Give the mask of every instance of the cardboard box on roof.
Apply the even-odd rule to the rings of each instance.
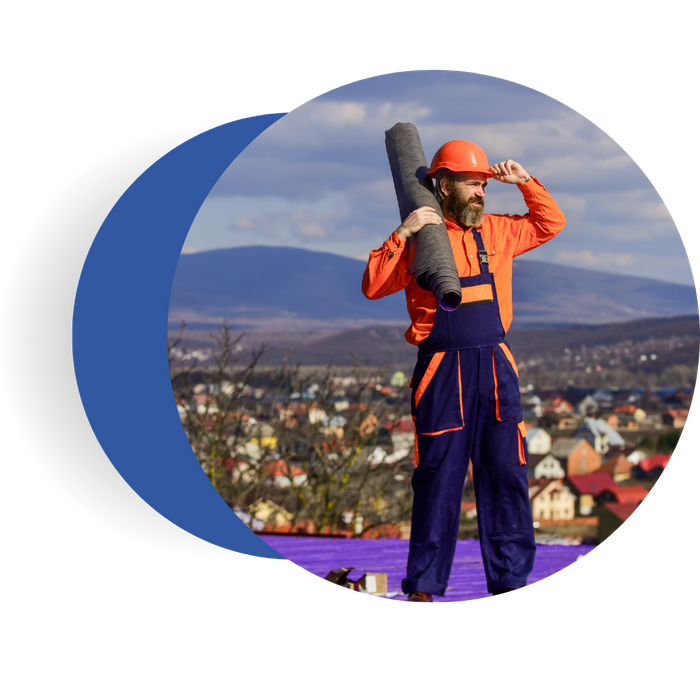
[[[358,581],[359,586],[368,593],[388,593],[387,577],[387,573],[382,573],[366,572],[364,576]]]
[[[330,571],[324,578],[330,582],[345,587],[351,588],[350,582],[348,582],[347,577],[354,568],[353,566],[348,568],[341,568]]]
[[[364,591],[371,594],[388,592],[387,573],[369,572],[364,572],[361,577],[355,580],[348,578],[354,567],[336,569],[330,572],[324,578],[331,582],[356,591]]]

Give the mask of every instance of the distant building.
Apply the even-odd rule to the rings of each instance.
[[[307,474],[300,468],[296,466],[288,464],[285,460],[281,459],[269,462],[263,466],[262,472],[267,479],[271,479],[277,487],[285,488],[293,485],[301,485],[307,481]]]
[[[639,503],[604,503],[599,510],[599,524],[598,543],[602,542],[624,523],[638,507]]]
[[[642,408],[630,403],[615,407],[614,411],[618,414],[627,416],[628,420],[633,420],[638,423],[642,421],[647,417],[647,413]]]
[[[616,447],[625,448],[625,442],[618,432],[602,419],[598,419],[586,418],[581,426],[576,431],[573,437],[582,437],[589,441],[589,442],[600,455],[605,454],[612,447]]]
[[[599,404],[601,409],[610,408],[613,404],[614,398],[612,393],[607,390],[603,389],[598,389],[591,395]]]
[[[635,477],[639,479],[654,478],[660,476],[670,460],[671,455],[664,454],[660,454],[639,461],[637,465],[633,466],[632,472]]]
[[[541,417],[544,411],[543,404],[542,400],[536,395],[532,395],[525,399],[524,400],[524,405],[529,407],[529,411],[533,416],[537,417]]]
[[[600,405],[598,401],[591,395],[587,395],[583,400],[578,403],[577,408],[578,412],[583,416],[596,414],[600,409]]]
[[[530,499],[534,521],[561,520],[572,520],[575,516],[575,506],[576,498],[566,485],[556,479],[545,484],[539,484],[530,488]]]
[[[598,470],[602,463],[601,457],[593,448],[588,441],[580,437],[574,437],[570,438],[559,438],[553,442],[551,453],[560,461],[566,472],[567,476],[590,473]]]
[[[601,466],[599,471],[610,474],[616,482],[622,481],[630,478],[631,474],[632,464],[625,455],[618,447],[609,451],[604,462]]]
[[[673,409],[665,412],[662,416],[663,424],[674,428],[675,429],[682,429],[685,425],[688,415],[688,409]]]
[[[552,443],[551,437],[547,431],[542,428],[528,428],[527,441],[527,449],[529,454],[534,455],[545,455],[550,452]]]
[[[640,503],[648,495],[649,491],[641,486],[617,486],[605,490],[599,495],[598,500],[599,504],[606,503]]]
[[[578,511],[580,515],[585,516],[591,515],[597,507],[599,496],[607,490],[615,489],[617,485],[610,474],[599,471],[593,474],[579,475],[569,475],[566,480],[578,498]]]
[[[567,475],[561,463],[552,453],[546,455],[532,454],[528,454],[528,478],[537,480],[542,479],[563,479]]]
[[[248,510],[251,515],[256,519],[266,524],[266,529],[274,529],[283,527],[292,520],[292,514],[279,505],[268,499],[258,499]]]
[[[626,455],[628,460],[632,465],[636,465],[642,460],[649,458],[652,455],[649,451],[642,448],[637,448]]]
[[[619,416],[614,413],[606,413],[601,416],[601,420],[604,420],[611,428],[616,429],[619,427]]]

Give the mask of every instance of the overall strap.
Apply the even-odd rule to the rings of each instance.
[[[477,246],[481,273],[489,273],[488,259],[488,255],[481,235],[476,228],[472,228],[472,232]]]

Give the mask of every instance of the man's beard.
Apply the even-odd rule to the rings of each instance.
[[[478,227],[482,222],[484,214],[484,198],[475,196],[465,199],[458,191],[452,191],[447,199],[446,206],[446,213],[465,227]],[[477,207],[472,206],[472,202],[477,202],[481,205]]]

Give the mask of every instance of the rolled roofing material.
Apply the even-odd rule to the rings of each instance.
[[[423,206],[431,206],[440,214],[441,208],[433,194],[432,180],[426,176],[428,165],[417,129],[412,123],[398,123],[385,133],[385,141],[402,222],[413,211]],[[433,292],[441,307],[448,311],[456,309],[461,303],[461,285],[444,220],[440,225],[427,225],[408,239],[408,250],[411,272],[420,286]]]

